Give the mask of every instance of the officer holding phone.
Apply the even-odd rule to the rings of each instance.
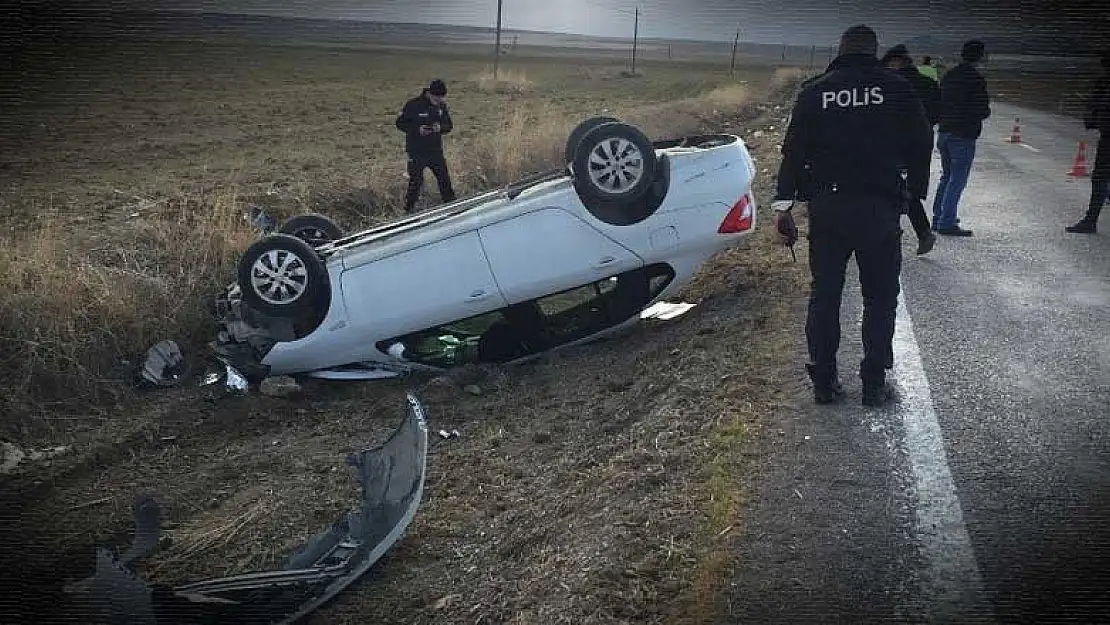
[[[442,135],[452,132],[453,126],[446,101],[447,90],[444,81],[436,79],[416,97],[405,103],[395,122],[396,127],[406,134],[406,151],[408,155],[408,186],[405,202],[405,212],[411,212],[414,208],[424,181],[424,170],[429,167],[436,178],[442,200],[446,203],[456,200],[444,154]]]

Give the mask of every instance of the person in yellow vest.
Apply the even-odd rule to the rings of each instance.
[[[939,82],[937,68],[933,65],[931,56],[924,56],[921,64],[917,66],[918,71],[922,74],[934,80]]]

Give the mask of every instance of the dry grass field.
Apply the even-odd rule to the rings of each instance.
[[[19,392],[5,394],[9,409],[24,395],[36,400],[109,391],[118,359],[137,355],[163,336],[190,343],[210,332],[198,303],[230,275],[229,269],[251,236],[241,215],[246,205],[263,205],[278,217],[320,209],[350,228],[397,215],[405,183],[402,135],[391,125],[400,105],[436,75],[448,80],[457,129],[448,139],[448,159],[460,193],[489,188],[552,163],[570,129],[585,116],[608,110],[643,125],[652,134],[680,131],[717,111],[720,119],[748,104],[754,87],[684,66],[650,67],[645,78],[621,79],[621,65],[593,65],[537,60],[505,67],[499,83],[493,83],[488,60],[334,50],[177,45],[123,48],[40,72],[51,75],[40,96],[4,122],[16,148],[0,155],[3,188],[0,204],[9,231],[2,236],[0,334],[5,342],[0,378]],[[747,78],[766,83],[770,69]]]
[[[0,130],[11,148],[0,152],[0,365],[0,441],[25,449],[65,445],[68,451],[49,461],[28,462],[0,479],[5,544],[4,578],[17,570],[20,622],[59,604],[58,584],[88,573],[94,544],[119,544],[128,538],[131,498],[140,490],[155,490],[168,515],[167,542],[146,573],[167,582],[275,565],[281,554],[352,506],[356,492],[341,463],[345,453],[380,442],[402,415],[404,389],[415,389],[428,407],[431,429],[459,430],[462,437],[434,445],[423,504],[405,539],[361,583],[319,614],[316,622],[567,623],[699,621],[712,615],[730,567],[729,543],[742,519],[746,441],[765,415],[786,405],[776,389],[781,376],[794,374],[797,337],[784,336],[783,324],[806,273],[770,240],[766,210],[751,242],[714,259],[684,296],[699,306],[678,320],[517,368],[459,371],[442,382],[417,378],[370,384],[305,383],[298,398],[241,397],[209,401],[196,383],[215,327],[205,307],[212,294],[231,279],[238,255],[254,237],[243,213],[256,204],[280,218],[311,210],[325,212],[348,229],[396,217],[404,187],[402,137],[392,124],[401,104],[435,76],[446,79],[456,131],[446,138],[448,161],[460,193],[474,193],[557,163],[566,135],[579,120],[605,111],[639,125],[655,138],[712,128],[741,134],[758,160],[758,200],[767,204],[786,101],[799,73],[747,67],[729,78],[726,65],[644,63],[641,76],[626,77],[622,61],[506,59],[495,83],[486,58],[390,52],[173,43],[155,47],[121,46],[98,54],[36,63],[27,106],[7,112]],[[146,348],[165,337],[179,342],[193,366],[191,379],[176,389],[138,392],[129,383]],[[425,206],[439,200],[427,175]]]

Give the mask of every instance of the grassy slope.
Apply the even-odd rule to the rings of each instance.
[[[390,126],[399,103],[432,74],[449,78],[458,132],[449,140],[449,159],[464,191],[478,190],[553,163],[567,131],[582,117],[608,109],[658,135],[708,128],[769,131],[750,145],[760,164],[760,202],[765,206],[775,164],[774,139],[784,112],[752,103],[765,97],[769,71],[745,72],[746,88],[715,68],[646,65],[643,78],[620,79],[620,65],[507,60],[508,83],[490,84],[481,60],[400,57],[351,51],[209,48],[203,53],[175,44],[160,55],[116,51],[129,60],[105,72],[102,58],[69,72],[69,94],[21,121],[32,130],[19,153],[5,155],[4,206],[31,230],[4,235],[0,313],[5,388],[5,439],[23,444],[74,443],[74,452],[2,485],[3,495],[23,511],[14,528],[33,562],[22,581],[41,575],[48,593],[60,570],[77,577],[89,565],[90,543],[125,539],[132,493],[154,488],[167,508],[171,545],[152,562],[151,574],[166,581],[264,567],[352,503],[340,462],[345,452],[377,442],[395,425],[404,389],[415,385],[428,405],[433,428],[459,429],[464,437],[438,446],[430,459],[426,499],[408,536],[360,589],[346,594],[320,618],[341,622],[621,622],[702,621],[716,613],[717,592],[730,567],[729,540],[742,521],[745,462],[739,446],[780,399],[774,389],[794,350],[783,321],[805,272],[770,242],[766,209],[750,242],[715,259],[685,296],[700,305],[677,322],[560,355],[528,367],[458,372],[454,381],[478,383],[482,396],[419,380],[365,385],[310,384],[295,402],[257,397],[211,403],[192,387],[135,397],[109,378],[119,357],[136,358],[153,341],[170,335],[195,353],[210,335],[201,299],[227,279],[238,253],[251,237],[239,218],[247,200],[259,200],[281,215],[324,205],[348,227],[389,218],[402,190],[400,137]],[[58,387],[84,403],[98,391],[99,410],[56,404]],[[34,610],[41,587],[22,606]]]
[[[280,217],[316,208],[351,228],[396,216],[405,182],[402,138],[391,123],[400,105],[434,75],[449,80],[457,129],[448,140],[448,160],[461,193],[485,189],[554,163],[567,133],[582,118],[605,110],[625,116],[653,132],[670,132],[699,123],[699,110],[739,111],[749,94],[718,67],[712,72],[697,66],[646,66],[648,78],[619,79],[620,64],[533,60],[505,63],[505,82],[492,84],[484,60],[346,51],[167,44],[156,51],[122,47],[106,58],[77,59],[71,68],[40,67],[39,72],[56,78],[38,88],[39,100],[4,118],[18,133],[15,150],[0,155],[0,202],[12,228],[0,245],[0,379],[14,387],[4,394],[7,409],[25,414],[75,390],[110,406],[119,395],[112,383],[119,361],[138,358],[154,342],[167,336],[191,345],[212,335],[201,302],[232,275],[233,264],[252,236],[241,216],[247,204],[262,204]],[[41,413],[18,424],[55,437]],[[770,69],[750,71],[749,79],[767,80]],[[657,105],[688,97],[689,105]]]

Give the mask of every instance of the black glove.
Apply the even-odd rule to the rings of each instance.
[[[786,240],[784,244],[791,248],[796,242],[798,238],[798,230],[791,211],[784,211],[778,222],[778,231]]]
[[[786,209],[785,211],[776,211],[776,224],[778,233],[782,239],[784,244],[790,248],[792,259],[796,262],[796,255],[792,247],[798,239],[798,230],[791,211]]]

